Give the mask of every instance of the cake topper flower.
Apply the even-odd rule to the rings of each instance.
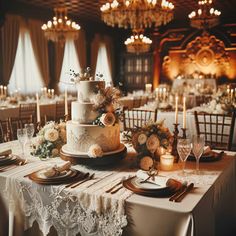
[[[70,69],[70,76],[72,76],[72,78],[70,79],[72,83],[76,84],[80,82],[81,81],[90,81],[95,79],[91,76],[91,69],[92,68],[88,67],[87,68],[83,70],[82,69],[80,73],[76,73],[75,71]]]

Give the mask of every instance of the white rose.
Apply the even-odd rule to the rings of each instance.
[[[113,125],[115,122],[115,117],[113,113],[109,112],[103,114],[102,115],[100,119],[100,120],[104,126],[113,126]]]
[[[56,141],[59,137],[59,134],[57,130],[53,129],[50,129],[46,130],[46,131],[44,135],[44,138],[49,141],[52,142]]]
[[[55,125],[55,122],[51,121],[52,122],[47,123],[43,128],[45,131],[49,129],[53,129]]]
[[[141,133],[138,137],[138,142],[140,145],[145,144],[145,143],[147,140],[147,136],[143,133]]]
[[[103,151],[101,147],[97,144],[92,144],[94,145],[91,145],[88,151],[88,156],[91,157],[95,158],[98,157],[102,157],[103,155]]]
[[[40,146],[44,141],[45,140],[43,136],[41,135],[37,136],[33,139],[33,144],[36,146]]]

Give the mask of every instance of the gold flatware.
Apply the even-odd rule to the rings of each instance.
[[[109,193],[114,194],[116,193],[121,189],[123,188],[123,185],[114,190]],[[123,181],[122,182],[123,184]]]
[[[125,180],[124,176],[120,181],[104,192],[108,193],[112,191],[113,189],[121,184],[122,184],[123,180]]]
[[[88,188],[94,185],[108,177],[114,174],[115,173],[111,173],[107,175],[98,180],[87,186],[87,188]]]
[[[94,172],[92,175],[87,177],[87,178],[82,181],[71,186],[71,188],[74,188],[92,179],[93,179],[94,175],[96,174]]]
[[[187,194],[188,193],[193,189],[194,185],[192,182],[191,184],[189,184],[186,188],[174,201],[177,202],[181,202],[182,200]]]
[[[70,183],[65,186],[65,188],[71,187],[73,185],[83,180],[89,176],[89,172],[85,173],[79,173],[77,177],[76,175],[76,178]]]

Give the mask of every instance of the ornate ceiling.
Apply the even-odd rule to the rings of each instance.
[[[12,3],[18,3],[18,8],[20,4],[27,5],[49,10],[57,6],[63,5],[68,7],[68,13],[84,21],[88,21],[101,23],[100,10],[100,6],[107,0],[11,0]],[[223,22],[228,23],[236,23],[236,0],[214,0],[214,6],[222,12],[222,16],[221,17]],[[197,0],[171,0],[175,6],[175,14],[174,21],[188,21],[188,15],[192,10],[197,9]]]

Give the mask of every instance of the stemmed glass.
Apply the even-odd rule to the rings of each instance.
[[[30,143],[31,143],[31,140],[34,134],[35,128],[33,123],[29,123],[31,124],[25,124],[25,128],[27,131],[27,136]]]
[[[182,162],[182,176],[185,176],[186,175],[185,170],[185,165],[187,158],[189,155],[191,151],[192,146],[191,141],[191,140],[187,138],[185,139],[178,139],[177,146],[177,150],[180,158]]]
[[[200,158],[203,153],[204,150],[205,140],[204,136],[200,135],[193,135],[192,137],[193,149],[193,151],[192,149],[194,155],[196,159],[196,174],[199,174],[199,162]]]
[[[17,136],[18,140],[20,143],[22,150],[22,154],[24,157],[25,149],[25,145],[27,141],[28,137],[27,133],[27,129],[23,128],[24,129],[17,129]]]

